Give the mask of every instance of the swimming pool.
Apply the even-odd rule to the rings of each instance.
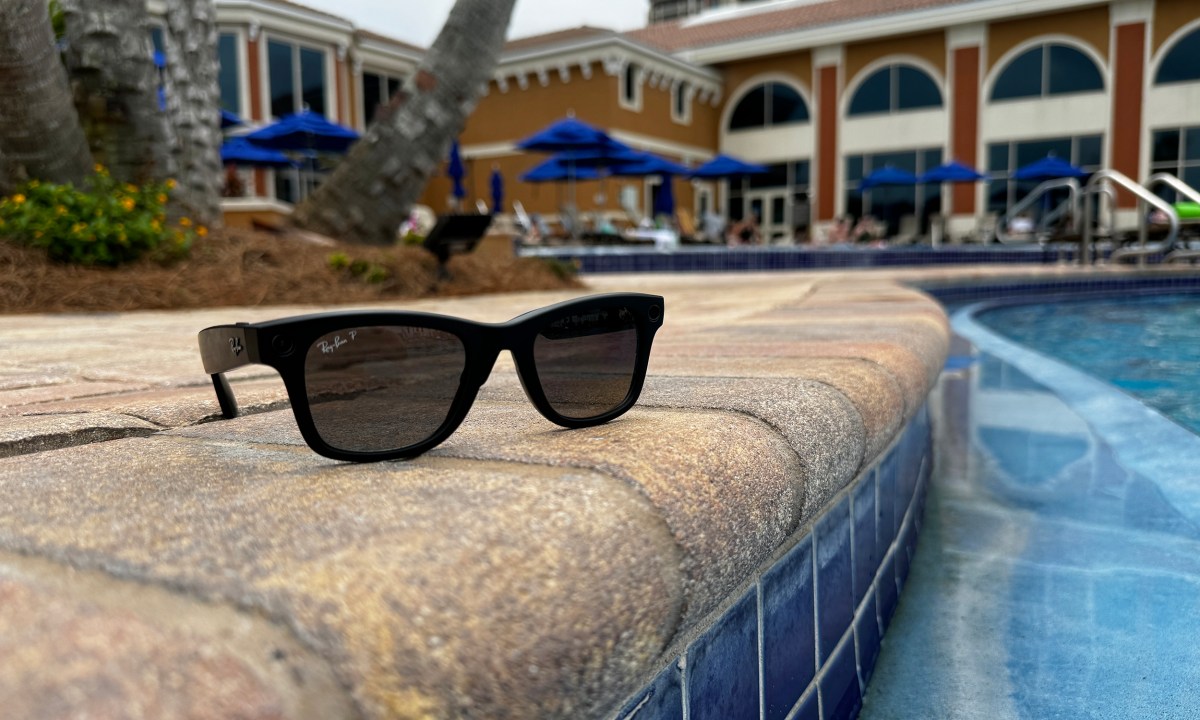
[[[864,702],[863,718],[934,717],[975,718],[1200,718],[1200,646],[1200,526],[1200,437],[1133,396],[1140,392],[1177,412],[1196,400],[1195,374],[1186,367],[1198,349],[1196,295],[1115,299],[1006,299],[1003,306],[977,304],[953,312],[956,349],[930,402],[937,452],[924,523],[911,573]]]
[[[1200,435],[1200,293],[1010,305],[987,310],[976,315],[977,320],[987,327],[1021,344],[1071,364],[1133,395]]]

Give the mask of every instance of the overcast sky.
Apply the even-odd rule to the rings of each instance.
[[[509,30],[509,38],[517,38],[567,28],[589,25],[618,30],[627,30],[645,26],[648,14],[649,0],[517,0]],[[426,47],[433,41],[453,4],[453,0],[295,0],[301,4],[349,19],[358,27]]]

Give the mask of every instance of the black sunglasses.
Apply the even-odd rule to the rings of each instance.
[[[653,337],[663,320],[663,297],[623,292],[587,297],[532,311],[503,324],[489,324],[434,314],[411,312],[350,312],[309,315],[256,323],[214,326],[198,333],[204,370],[211,375],[223,416],[237,418],[238,406],[224,373],[252,363],[269,365],[282,375],[299,429],[309,446],[320,455],[339,460],[370,461],[417,456],[444,441],[461,424],[502,349],[512,351],[522,386],[534,406],[546,419],[570,429],[601,424],[622,415],[636,402],[644,382]]]

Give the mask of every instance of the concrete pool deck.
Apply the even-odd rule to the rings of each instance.
[[[217,403],[199,362],[195,333],[210,324],[277,317],[318,308],[0,317],[0,599],[7,610],[0,619],[0,696],[12,717],[39,716],[39,709],[143,708],[129,717],[191,717],[183,709],[207,706],[211,717],[579,717],[612,711],[803,525],[889,445],[925,402],[947,355],[948,329],[940,306],[900,282],[1075,277],[1130,271],[995,267],[836,273],[592,276],[589,291],[421,301],[403,307],[498,321],[572,295],[620,289],[663,293],[667,306],[641,402],[627,417],[599,428],[562,432],[542,419],[524,398],[504,357],[465,423],[443,446],[413,462],[354,466],[325,460],[304,447],[274,371],[259,367],[232,374],[245,417],[216,423]]]

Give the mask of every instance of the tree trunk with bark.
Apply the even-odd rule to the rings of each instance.
[[[167,115],[159,107],[157,74],[152,57],[153,49],[149,31],[149,19],[144,0],[109,0],[99,3],[89,0],[63,0],[67,46],[65,56],[74,96],[75,107],[96,160],[108,167],[114,178],[139,185],[151,180],[164,180],[173,175],[171,150],[168,140]]]
[[[0,5],[0,154],[5,158],[0,167],[6,166],[7,185],[32,179],[80,185],[92,170],[92,158],[72,102],[67,76],[58,56],[46,0],[1,0]]]
[[[220,224],[220,192],[222,185],[219,72],[217,53],[218,30],[212,0],[166,0],[167,31],[164,35],[167,59],[166,99],[169,122],[175,137],[171,143],[177,167],[177,197],[194,219],[211,226]]]
[[[486,86],[501,52],[515,0],[457,0],[440,34],[422,60],[419,69],[324,184],[295,210],[293,220],[295,226],[340,239],[375,244],[394,244],[398,228],[444,158]]]

